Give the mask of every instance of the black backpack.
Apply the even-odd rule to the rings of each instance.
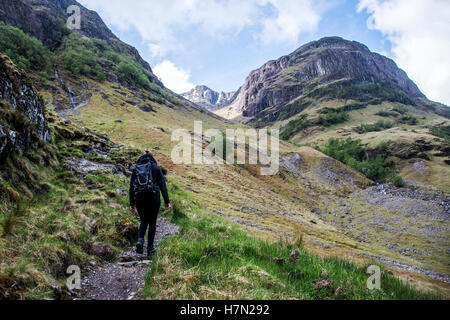
[[[141,164],[137,164],[135,168],[136,172],[136,178],[134,182],[135,192],[136,196],[141,194],[155,192],[158,190],[156,185],[153,180],[152,173],[153,162],[149,162]]]

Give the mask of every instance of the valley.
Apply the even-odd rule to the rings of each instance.
[[[160,214],[181,228],[179,234],[161,242],[159,252],[150,266],[141,297],[151,299],[448,299],[450,294],[449,257],[449,176],[448,107],[428,100],[411,80],[391,60],[370,52],[364,45],[339,38],[325,38],[302,46],[292,54],[270,62],[250,74],[242,87],[217,109],[203,106],[174,93],[162,84],[136,50],[114,36],[95,12],[87,11],[90,17],[88,27],[79,33],[65,30],[53,35],[29,33],[43,43],[30,46],[33,50],[46,52],[51,59],[48,65],[36,70],[22,71],[27,65],[22,57],[4,49],[0,58],[2,71],[0,138],[1,178],[0,297],[18,299],[54,298],[53,285],[63,289],[65,299],[77,296],[65,288],[65,268],[70,265],[102,264],[117,259],[117,254],[136,242],[138,219],[128,209],[128,185],[133,163],[148,149],[165,170],[174,209]],[[280,129],[280,166],[276,175],[266,176],[260,174],[261,165],[239,164],[209,165],[175,164],[170,157],[176,142],[172,140],[172,132],[181,128],[193,133],[195,121],[202,121],[203,129]],[[55,17],[42,14],[58,1],[47,0],[37,5],[20,0],[26,13],[38,23],[37,15],[58,24],[66,14],[60,9]],[[382,291],[368,292],[366,268],[372,263],[382,266]],[[30,41],[31,37],[9,26],[20,26],[19,18],[10,16],[0,32]],[[353,158],[341,159],[329,139],[350,139],[349,154],[355,153]],[[111,247],[110,256],[94,254],[95,242]],[[206,147],[204,140],[194,135],[197,144]],[[373,165],[379,154],[383,164]],[[63,0],[64,4],[78,4],[71,0]],[[23,102],[23,94],[31,98]]]

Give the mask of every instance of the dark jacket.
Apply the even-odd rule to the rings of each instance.
[[[138,159],[138,164],[143,164],[149,162],[153,163],[152,170],[152,176],[154,184],[159,187],[159,189],[162,194],[164,201],[166,205],[170,202],[164,177],[161,168],[157,165],[155,160],[152,155],[148,154],[144,154],[146,155],[141,156],[139,160]],[[136,178],[137,178],[135,168],[133,170],[130,181],[129,195],[130,201],[130,206],[136,205],[136,197],[134,187]]]

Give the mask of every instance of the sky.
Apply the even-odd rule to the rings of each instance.
[[[144,0],[77,0],[88,9],[97,11],[109,28],[123,41],[136,47],[144,59],[149,62],[154,72],[168,88],[178,93],[183,93],[200,84],[205,85],[215,90],[228,92],[237,90],[251,71],[258,68],[266,62],[288,54],[307,42],[327,36],[338,36],[363,43],[371,50],[393,59],[419,87],[429,99],[450,105],[450,0]]]

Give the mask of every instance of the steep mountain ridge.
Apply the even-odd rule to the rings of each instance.
[[[213,111],[219,109],[228,104],[232,101],[235,92],[218,92],[211,89],[204,85],[197,85],[196,87],[187,92],[180,95],[192,102],[202,106],[208,110]]]
[[[229,105],[214,112],[220,116],[263,128],[278,128],[282,139],[303,145],[323,146],[332,138],[361,140],[366,149],[367,155],[379,155],[379,145],[386,145],[383,155],[395,164],[397,172],[404,178],[414,181],[421,181],[448,191],[450,185],[441,178],[443,172],[449,172],[450,155],[447,130],[450,126],[450,107],[428,100],[408,77],[392,60],[371,51],[363,44],[353,41],[348,41],[338,37],[328,37],[305,44],[289,55],[268,62],[259,69],[252,71]]]
[[[251,72],[229,106],[217,113],[228,118],[240,114],[245,117],[258,118],[263,110],[270,108],[272,113],[278,111],[290,102],[312,90],[324,85],[330,84],[336,81],[349,80],[359,83],[375,83],[384,82],[399,89],[412,99],[425,97],[409,78],[404,71],[398,68],[392,60],[371,51],[364,45],[354,41],[348,41],[338,37],[327,37],[304,45],[288,55],[268,62],[258,69]]]

